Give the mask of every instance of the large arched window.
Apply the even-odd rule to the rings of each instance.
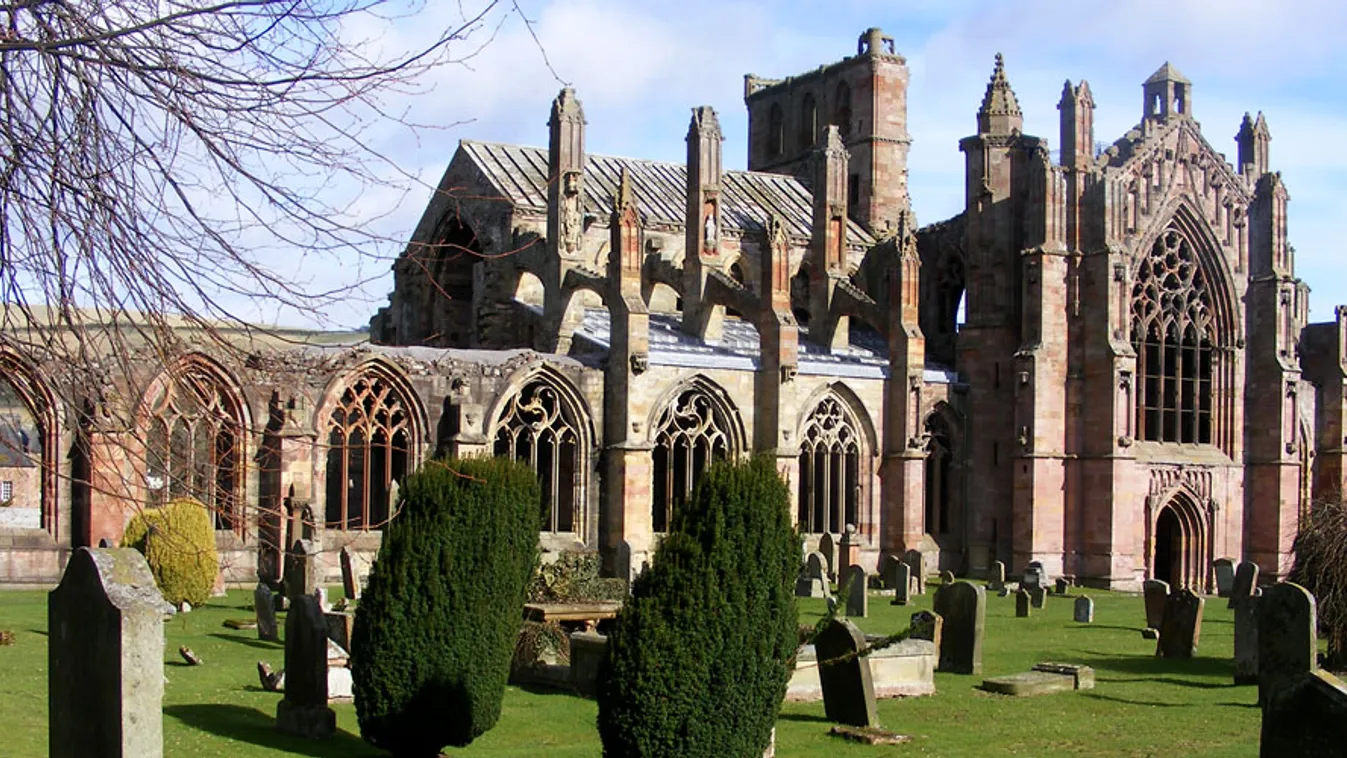
[[[17,355],[0,349],[0,528],[43,529],[53,536],[57,536],[57,430],[55,401],[33,365]],[[82,472],[76,469],[71,478]]]
[[[506,403],[494,436],[494,454],[517,459],[526,463],[537,472],[542,492],[541,509],[545,531],[555,533],[577,533],[581,531],[580,506],[583,501],[583,441],[580,422],[556,388],[541,380],[533,380],[527,384]]]
[[[928,453],[925,462],[925,532],[934,535],[943,535],[951,532],[952,468],[954,459],[953,452],[952,434],[944,418],[938,414],[933,414],[926,422],[925,429],[929,436]]]
[[[652,507],[652,521],[654,532],[668,531],[674,510],[685,502],[699,476],[713,461],[729,458],[736,453],[737,445],[728,411],[701,386],[692,386],[680,392],[662,411],[654,428]]]
[[[801,437],[798,516],[800,532],[809,534],[842,533],[847,524],[857,525],[863,481],[861,435],[839,399],[830,396],[823,399],[815,408],[806,422]]]
[[[785,152],[785,125],[782,110],[779,104],[773,103],[769,109],[768,128],[768,151],[769,157],[774,158],[780,157]]]
[[[810,94],[805,94],[801,110],[800,139],[801,146],[806,148],[814,146],[818,140],[817,106],[814,96]]]
[[[1142,440],[1206,444],[1212,442],[1213,362],[1214,330],[1210,294],[1204,273],[1189,239],[1173,226],[1159,236],[1138,269],[1133,288],[1131,339],[1137,355],[1137,374],[1140,384],[1136,407],[1137,437]]]
[[[837,88],[833,122],[837,127],[840,136],[845,138],[850,134],[852,115],[851,93],[849,86],[846,82],[840,82]]]
[[[366,371],[349,382],[327,419],[326,521],[329,528],[346,530],[382,528],[390,517],[394,482],[400,481],[408,473],[412,452],[412,426],[407,402],[389,380],[373,371]]]
[[[167,376],[150,409],[145,445],[145,480],[151,506],[159,506],[180,498],[193,498],[213,510],[215,529],[242,532],[246,521],[241,514],[243,477],[243,418],[239,402],[215,374],[196,364],[189,364]]]

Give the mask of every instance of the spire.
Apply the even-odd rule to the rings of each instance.
[[[1260,111],[1255,119],[1245,112],[1240,128],[1235,138],[1238,146],[1238,169],[1241,174],[1249,174],[1256,178],[1269,171],[1269,151],[1270,133],[1264,114]]]
[[[1190,118],[1192,111],[1192,82],[1180,73],[1173,65],[1167,61],[1143,82],[1143,122],[1166,122],[1173,118]]]
[[[1073,86],[1070,80],[1066,80],[1058,107],[1060,115],[1061,163],[1070,168],[1085,168],[1093,162],[1093,111],[1095,107],[1088,83],[1082,80],[1079,86]]]
[[[1023,124],[1022,113],[1015,95],[1005,74],[1003,56],[998,52],[995,57],[995,66],[977,116],[979,134],[1009,134],[1021,131]]]

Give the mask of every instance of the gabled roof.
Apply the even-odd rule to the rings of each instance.
[[[1191,81],[1183,75],[1167,61],[1163,65],[1152,74],[1143,84],[1149,84],[1167,81],[1173,81],[1186,84],[1191,84]]]
[[[622,170],[628,171],[635,196],[646,222],[682,227],[685,222],[687,166],[677,163],[589,154],[585,160],[585,210],[606,221],[612,211],[612,198],[616,196]],[[726,171],[722,173],[722,228],[742,233],[763,231],[769,211],[782,215],[792,236],[807,238],[811,235],[813,212],[811,191],[793,177],[762,172]],[[463,140],[459,148],[502,195],[516,207],[546,213],[548,153],[546,148]],[[874,238],[859,224],[848,220],[847,244],[864,247],[875,244]]]

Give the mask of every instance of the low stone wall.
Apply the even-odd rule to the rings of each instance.
[[[876,698],[888,698],[933,695],[935,691],[934,676],[939,656],[938,650],[932,641],[908,639],[865,656],[870,664]],[[815,650],[812,645],[805,645],[797,657],[796,667],[788,684],[786,700],[791,702],[816,701],[823,699]]]
[[[14,530],[0,533],[0,586],[11,586],[17,588],[51,588],[58,584],[72,551],[55,545],[48,534],[42,530]]]

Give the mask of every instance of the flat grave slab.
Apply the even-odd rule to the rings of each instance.
[[[1091,667],[1068,664],[1040,663],[1028,672],[984,679],[982,689],[995,693],[1018,697],[1026,697],[1080,689],[1094,689],[1094,673]]]

